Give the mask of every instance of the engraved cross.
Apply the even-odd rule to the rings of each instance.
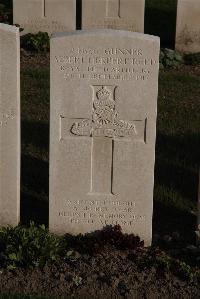
[[[46,0],[43,0],[43,17],[46,17]]]
[[[119,18],[121,17],[120,12],[121,0],[106,0],[106,17],[111,18]]]
[[[93,96],[92,119],[71,119],[71,124],[69,125],[67,118],[61,116],[61,139],[65,139],[66,131],[70,131],[70,135],[76,137],[80,136],[85,137],[92,137],[91,154],[91,179],[90,194],[102,194],[113,195],[113,160],[114,146],[115,142],[121,140],[122,138],[128,141],[137,140],[145,142],[146,130],[146,120],[139,120],[129,121],[121,120],[116,110],[115,93],[118,86],[93,85],[95,86],[91,86],[93,90]]]

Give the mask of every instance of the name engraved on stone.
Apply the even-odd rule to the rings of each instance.
[[[153,69],[158,63],[158,61],[147,56],[142,53],[144,52],[140,49],[121,49],[109,48],[93,49],[91,48],[87,49],[81,48],[73,48],[67,53],[61,56],[55,56],[55,60],[57,64],[59,69],[63,74],[66,81],[73,80],[82,79],[89,80],[87,79],[102,80],[110,80],[127,81],[131,80],[140,81],[147,81],[150,77]]]
[[[92,137],[91,154],[91,179],[90,194],[100,193],[101,194],[113,194],[112,188],[113,170],[113,161],[114,143],[124,138],[128,141],[135,140],[146,142],[146,131],[147,119],[131,121],[122,120],[116,110],[116,104],[115,93],[118,86],[102,85],[91,86],[93,93],[92,115],[90,119],[68,119],[62,116],[60,119],[61,123],[60,138],[62,140],[69,136],[84,137]]]

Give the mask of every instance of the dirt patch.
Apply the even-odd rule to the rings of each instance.
[[[2,271],[0,277],[0,293],[19,294],[29,294],[51,296],[57,296],[60,298],[74,297],[75,298],[147,298],[200,298],[200,285],[196,282],[191,283],[180,279],[169,272],[165,271],[153,266],[142,270],[136,261],[136,257],[144,256],[143,248],[138,251],[130,250],[122,251],[109,247],[102,252],[93,256],[83,254],[74,260],[67,261],[63,259],[56,263],[50,266],[46,266],[42,269],[26,270],[20,269],[12,272],[7,270]]]
[[[173,237],[171,241],[165,238],[162,245],[165,251],[161,250],[158,246],[154,246],[147,248],[143,248],[143,243],[138,236],[123,234],[119,226],[109,227],[95,233],[83,235],[74,236],[67,234],[58,241],[54,242],[50,237],[49,232],[41,228],[36,229],[33,225],[28,229],[22,227],[7,233],[7,238],[3,238],[0,245],[1,249],[0,260],[1,264],[0,273],[0,294],[12,294],[45,296],[49,298],[137,298],[184,298],[199,298],[200,290],[200,272],[198,272],[196,261],[199,255],[199,248],[190,245],[190,251],[182,249],[183,243],[179,241],[178,235]],[[40,235],[45,241],[41,248],[33,246]],[[185,263],[184,253],[188,256],[193,256],[193,267]],[[46,249],[54,255],[56,260],[49,259]],[[174,258],[170,257],[169,253],[171,250],[171,256],[179,254]],[[173,246],[175,252],[172,255],[171,246]],[[14,246],[10,252],[8,249],[12,247],[12,243]],[[12,235],[12,242],[8,241]],[[18,248],[22,248],[19,255]],[[177,247],[175,251],[175,249],[175,238]],[[13,259],[19,262],[13,263]],[[35,268],[36,262],[39,266]],[[20,234],[20,228],[23,234]]]

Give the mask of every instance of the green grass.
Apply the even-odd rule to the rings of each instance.
[[[42,267],[55,261],[59,259],[61,255],[65,255],[66,250],[64,249],[68,246],[67,242],[64,242],[64,238],[62,239],[58,236],[49,233],[49,232],[44,225],[38,226],[37,227],[32,221],[28,227],[18,226],[14,228],[10,227],[0,228],[0,244],[1,250],[0,254],[1,264],[1,268],[5,268],[9,270],[13,270],[22,267],[27,267],[31,268],[38,267]]]
[[[200,89],[200,78],[196,75],[191,75],[187,72],[175,71],[167,71],[160,74],[159,85],[158,111],[157,134],[156,158],[155,179],[155,190],[154,194],[155,204],[155,230],[173,231],[178,230],[182,232],[184,236],[190,238],[195,225],[195,217],[190,213],[196,210],[198,183],[198,170],[200,162],[199,152],[200,142],[200,121],[199,117],[200,113],[200,103],[199,99]]]

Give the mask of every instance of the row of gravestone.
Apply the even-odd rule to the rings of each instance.
[[[36,33],[39,31],[44,31],[50,33],[75,30],[76,26],[76,0],[13,0],[13,14],[14,24],[17,24],[24,28],[23,34],[28,33]],[[127,30],[144,33],[144,20],[145,0],[82,0],[82,29],[114,29]],[[200,52],[200,0],[178,0],[177,13],[176,46],[176,50],[187,52]]]
[[[51,72],[50,129],[50,173],[49,226],[51,231],[57,233],[84,233],[97,230],[108,225],[120,224],[124,232],[137,234],[144,240],[146,245],[151,244],[152,226],[154,171],[158,80],[159,58],[159,38],[129,31],[101,30],[90,30],[67,33],[58,33],[52,36],[50,51]],[[20,189],[20,59],[19,30],[14,26],[0,24],[0,169],[0,225],[15,225],[19,223]]]

